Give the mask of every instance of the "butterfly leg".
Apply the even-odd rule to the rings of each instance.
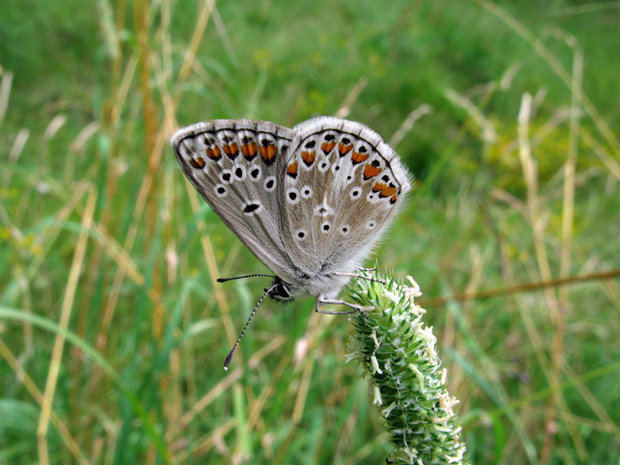
[[[388,284],[385,281],[372,278],[366,276],[353,273],[334,272],[333,274],[339,276],[344,276],[363,279],[374,282],[377,282],[384,285]]]
[[[320,295],[316,300],[315,305],[315,311],[319,313],[336,315],[341,314],[351,314],[357,311],[363,314],[366,318],[370,319],[369,318],[365,310],[372,310],[374,307],[365,307],[354,304],[347,302],[335,299],[326,299],[324,295]],[[347,306],[353,309],[352,311],[341,312],[329,311],[325,311],[320,309],[321,304],[332,305],[342,305]]]

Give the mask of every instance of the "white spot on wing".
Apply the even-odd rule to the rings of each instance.
[[[287,190],[286,195],[286,201],[291,204],[297,204],[300,200],[300,196],[299,192],[296,188],[292,187]]]
[[[240,165],[235,165],[233,168],[233,172],[236,179],[240,181],[241,181],[245,180],[246,176],[246,170],[244,166]]]
[[[220,172],[219,177],[223,184],[228,184],[232,183],[233,177],[232,171],[228,169],[225,169]]]
[[[369,202],[373,202],[373,203],[380,199],[378,193],[371,192],[367,195],[367,199]]]
[[[256,182],[256,181],[260,180],[262,174],[262,170],[260,166],[255,164],[253,164],[249,167],[248,172],[249,176],[251,180]]]
[[[265,180],[263,184],[264,189],[268,192],[272,192],[277,186],[277,181],[275,176],[268,176]]]
[[[357,200],[361,195],[362,191],[361,187],[354,187],[350,192],[350,198],[353,200]]]
[[[214,191],[217,196],[221,198],[227,196],[228,192],[226,188],[223,184],[218,184],[214,186]]]
[[[251,200],[253,201],[245,202],[242,206],[242,210],[245,216],[251,216],[259,214],[263,209],[262,204],[257,200]]]

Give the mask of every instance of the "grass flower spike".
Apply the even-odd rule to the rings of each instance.
[[[367,317],[358,312],[350,317],[357,331],[350,339],[347,361],[355,360],[360,362],[364,370],[364,375],[370,378],[373,403],[381,407],[381,412],[395,450],[388,459],[388,463],[408,464],[466,464],[465,454],[466,448],[460,438],[461,429],[458,425],[452,407],[459,402],[447,392],[446,385],[447,370],[442,368],[436,349],[436,338],[422,320],[425,310],[415,303],[415,298],[421,295],[419,287],[410,276],[411,287],[395,284],[393,280],[378,282],[382,279],[375,273],[373,281],[362,278],[355,279],[350,289],[350,297],[356,304],[375,309],[367,312]]]

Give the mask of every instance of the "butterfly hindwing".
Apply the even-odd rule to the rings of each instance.
[[[311,275],[336,271],[352,271],[372,248],[398,209],[410,187],[410,181],[408,173],[393,150],[385,143],[377,133],[358,123],[329,117],[321,117],[303,123],[292,129],[298,133],[293,143],[293,150],[287,155],[284,179],[284,199],[281,203],[284,243],[291,260],[305,273]]]
[[[172,144],[178,160],[187,177],[200,194],[227,225],[265,266],[284,279],[292,279],[291,273],[292,267],[281,232],[280,217],[282,184],[288,151],[296,133],[290,129],[266,122],[246,120],[218,120],[210,122],[199,123],[180,130],[172,137]]]

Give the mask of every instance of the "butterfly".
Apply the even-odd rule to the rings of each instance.
[[[342,304],[356,310],[363,310],[356,305],[336,299],[339,293],[372,249],[398,212],[411,186],[411,175],[394,150],[386,144],[376,132],[357,122],[326,116],[310,119],[290,129],[270,122],[249,120],[217,120],[198,123],[178,130],[171,138],[171,144],[180,166],[191,183],[221,219],[262,263],[274,273],[274,281],[259,301],[225,363],[225,370],[254,313],[266,295],[278,300],[289,300],[297,296],[308,294],[315,297],[315,310],[324,313],[352,313],[320,311],[323,304]]]

